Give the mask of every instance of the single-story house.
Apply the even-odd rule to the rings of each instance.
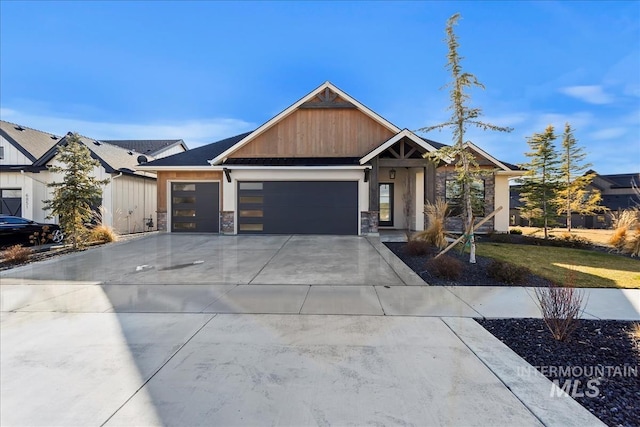
[[[0,213],[19,216],[41,222],[46,220],[50,212],[44,210],[44,200],[51,198],[51,190],[46,184],[62,181],[62,177],[49,171],[48,166],[57,163],[58,146],[65,144],[66,136],[59,136],[0,120]],[[135,170],[139,162],[140,153],[82,136],[81,140],[89,149],[93,158],[100,162],[100,166],[94,169],[94,176],[100,179],[109,179],[109,183],[103,187],[102,202],[103,222],[121,234],[145,231],[152,228],[147,226],[151,218],[155,224],[156,200],[156,173]],[[149,161],[155,157],[146,156]]]
[[[220,232],[230,234],[315,234],[358,235],[373,234],[384,228],[420,230],[425,226],[423,203],[441,198],[453,198],[451,180],[454,173],[452,165],[436,165],[422,156],[443,145],[398,127],[327,81],[253,131],[141,165],[138,170],[158,173],[158,228],[170,232]],[[503,210],[487,223],[487,230],[507,231],[509,224],[509,178],[522,174],[519,168],[498,160],[473,144],[467,146],[490,173],[477,185],[485,201],[482,216],[502,205]]]
[[[592,215],[572,214],[572,228],[604,229],[611,228],[613,224],[613,216],[624,210],[640,206],[640,197],[634,190],[632,183],[640,186],[640,173],[633,173],[601,175],[591,169],[584,174],[596,174],[591,184],[587,187],[587,191],[600,191],[602,198],[602,211]],[[511,225],[518,226],[529,226],[529,221],[521,217],[520,212],[522,205],[520,192],[521,186],[515,185],[510,188],[510,217]],[[556,220],[559,227],[566,227],[566,215],[559,215]]]
[[[173,139],[169,140],[100,140],[102,142],[118,146],[127,150],[134,151],[141,154],[157,159],[180,153],[188,150],[188,147],[182,139]]]

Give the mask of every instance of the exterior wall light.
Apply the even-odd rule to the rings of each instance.
[[[395,169],[391,169],[389,172],[389,179],[394,180],[396,176],[396,171]]]

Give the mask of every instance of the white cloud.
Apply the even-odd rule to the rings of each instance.
[[[0,117],[4,120],[53,134],[62,135],[70,131],[95,139],[183,139],[191,149],[192,148],[213,142],[251,130],[255,129],[256,125],[239,119],[225,118],[198,119],[181,121],[169,121],[158,123],[133,124],[91,121],[44,115],[31,115],[7,108],[1,108]]]
[[[626,134],[629,129],[622,127],[614,127],[608,128],[600,129],[596,131],[589,134],[589,137],[594,140],[608,140],[618,138]]]
[[[582,86],[570,86],[561,88],[560,92],[585,102],[592,104],[608,104],[613,102],[613,98],[603,90],[602,86],[596,85],[586,85]]]

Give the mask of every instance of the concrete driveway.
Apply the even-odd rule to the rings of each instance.
[[[447,289],[417,285],[415,278],[377,240],[354,237],[284,236],[247,237],[170,235],[163,234],[107,246],[0,273],[0,425],[137,425],[191,426],[202,425],[600,425],[599,421],[569,397],[550,397],[552,384],[470,318],[480,316],[481,304],[474,306]],[[526,307],[525,293],[517,296]]]

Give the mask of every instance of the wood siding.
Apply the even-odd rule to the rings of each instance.
[[[362,157],[393,136],[392,132],[363,113],[356,109],[299,109],[294,112],[234,153],[229,157],[236,158],[284,157]]]
[[[167,182],[170,181],[221,181],[224,179],[223,172],[219,171],[158,171],[157,180],[158,194],[157,207],[158,212],[165,213],[167,212]],[[222,198],[222,183],[220,186],[221,200]]]

